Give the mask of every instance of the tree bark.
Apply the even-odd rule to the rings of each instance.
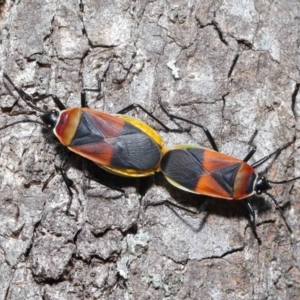
[[[73,155],[68,164],[68,176],[72,182],[73,199],[68,215],[66,209],[69,197],[65,184],[55,167],[60,165],[66,153],[52,134],[37,124],[24,123],[0,130],[0,299],[252,299],[300,299],[299,259],[300,221],[300,181],[273,186],[272,194],[279,202],[285,217],[294,232],[291,236],[273,202],[265,195],[251,199],[257,218],[256,237],[250,225],[248,213],[242,202],[211,199],[211,204],[199,214],[195,215],[166,205],[145,207],[145,203],[168,199],[195,211],[208,198],[181,191],[170,185],[161,174],[146,179],[129,179],[111,175],[88,162],[88,171],[102,182],[123,188],[124,194],[84,177],[81,158]],[[222,1],[108,1],[98,0],[66,1],[0,1],[1,25],[0,64],[2,72],[6,72],[17,86],[34,96],[56,94],[68,108],[79,106],[81,88],[97,88],[97,73],[102,83],[102,99],[94,93],[88,93],[88,107],[114,114],[131,103],[141,104],[171,128],[178,126],[163,113],[158,99],[174,114],[200,123],[209,128],[221,152],[243,159],[250,150],[248,142],[256,129],[258,133],[254,141],[257,151],[249,163],[257,161],[279,147],[295,139],[294,143],[260,168],[270,180],[279,181],[300,175],[299,124],[300,108],[299,1],[245,1],[232,0]],[[0,126],[24,119],[39,120],[40,113],[27,106],[4,78],[1,82]],[[139,109],[128,114],[146,122],[161,134],[169,148],[177,144],[193,144],[211,148],[203,131],[193,125],[189,133],[168,133]],[[55,105],[50,97],[37,105],[48,110]]]

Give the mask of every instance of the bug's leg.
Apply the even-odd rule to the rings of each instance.
[[[219,152],[218,148],[214,139],[210,132],[206,127],[199,123],[194,122],[190,120],[184,118],[171,114],[161,102],[161,101],[159,102],[163,110],[168,116],[171,120],[177,119],[188,123],[198,127],[202,129],[210,143],[213,149],[214,150],[218,152]]]
[[[124,114],[136,108],[139,108],[148,115],[165,129],[166,131],[171,132],[186,132],[190,131],[190,128],[184,129],[186,128],[182,128],[179,124],[180,129],[172,129],[168,127],[151,113],[142,106],[136,103],[129,105],[116,113],[118,114]],[[94,89],[86,88],[82,89],[81,96],[81,107],[87,107],[86,94],[86,92],[95,92],[99,94],[100,97],[101,95],[102,90],[101,85],[101,81],[97,73],[97,76],[98,88]]]
[[[293,141],[289,142],[277,149],[275,151],[268,155],[264,157],[258,161],[253,164],[252,165],[253,168],[257,168],[258,167],[268,160],[273,156],[278,155],[282,152],[281,151],[287,148],[292,144],[294,143],[295,139]]]
[[[190,131],[190,127],[188,128],[184,128],[179,125],[180,124],[175,124],[181,128],[174,129],[170,128],[167,126],[141,105],[136,103],[132,103],[134,104],[131,104],[121,110],[116,113],[119,114],[125,114],[132,110],[136,109],[134,108],[138,108],[140,109],[154,120],[159,124],[168,132],[180,132],[178,133],[184,132],[188,132]]]
[[[255,213],[251,205],[248,200],[247,200],[243,201],[243,202],[249,214],[250,220],[251,225],[255,232],[256,230],[256,222]]]
[[[59,167],[55,166],[57,171],[58,172],[60,173],[67,188],[67,189],[69,196],[69,200],[67,204],[67,207],[66,212],[69,213],[69,210],[71,206],[73,197],[73,193],[71,189],[71,187],[75,189],[77,193],[79,193],[78,192],[74,184],[73,185],[73,181],[68,178],[66,172],[66,166],[72,154],[71,152],[68,152],[67,156],[65,158],[61,163]]]
[[[52,94],[48,94],[37,98],[32,98],[32,102],[36,103],[47,98],[50,98],[50,96],[59,109],[60,110],[65,110],[66,108],[66,107],[56,95]],[[43,110],[42,112],[44,112]]]
[[[198,207],[197,211],[199,214],[203,211],[207,209],[207,207],[211,204],[211,200],[212,199],[208,198],[204,201],[204,203]]]
[[[87,104],[86,96],[86,92],[93,92],[98,93],[98,96],[101,97],[102,88],[101,85],[101,81],[98,74],[97,73],[96,77],[98,85],[98,87],[94,89],[88,88],[83,88],[81,92],[81,107],[88,107]]]
[[[153,184],[153,177],[155,176],[147,176],[145,177],[141,177],[137,178],[138,182],[137,191],[139,195],[143,198],[147,192]]]
[[[258,132],[258,130],[255,130],[255,131],[248,142],[248,143],[251,147],[251,149],[244,159],[242,160],[245,162],[249,161],[256,151],[257,149],[255,145],[254,146],[253,141],[256,136]]]
[[[166,200],[157,201],[153,202],[146,202],[145,205],[145,210],[150,206],[158,206],[163,205],[176,207],[177,208],[194,214],[198,214],[198,211],[191,210],[183,206],[177,204],[171,201],[166,199]]]
[[[278,202],[274,197],[273,195],[267,192],[264,193],[266,194],[271,198],[275,205],[277,210],[278,210],[290,234],[294,233],[293,232],[293,231],[287,221],[280,206]]]
[[[117,187],[107,182],[103,182],[97,178],[93,176],[91,176],[87,170],[87,161],[85,158],[83,161],[83,173],[86,178],[90,180],[92,180],[111,189],[115,190],[120,192],[126,196],[126,193],[124,189]]]
[[[248,199],[245,199],[243,202],[249,214],[250,222],[253,232],[255,236],[259,243],[260,245],[261,243],[261,241],[257,234],[256,229],[256,222],[255,213]]]
[[[194,225],[189,222],[180,214],[178,212],[175,208],[197,215],[204,211],[210,203],[211,199],[206,199],[202,205],[197,208],[199,209],[195,210],[189,209],[185,207],[173,202],[169,200],[165,200],[153,202],[146,202],[144,205],[144,210],[145,210],[150,206],[155,206],[164,205],[168,206],[179,219],[188,226],[195,232],[199,232],[203,227],[209,214],[207,211],[206,215],[202,219],[200,224],[195,229]]]
[[[250,150],[250,151],[243,160],[245,162],[249,161],[256,151],[258,149],[255,147]]]
[[[80,10],[83,14],[84,10],[84,5],[82,1],[83,0],[80,0],[79,5]]]
[[[66,107],[65,106],[57,96],[53,94],[49,94],[35,98],[28,94],[22,89],[17,87],[6,73],[3,73],[3,75],[9,82],[13,87],[14,89],[25,102],[27,105],[35,110],[45,113],[46,112],[35,105],[31,104],[34,103],[36,103],[47,98],[51,97],[59,109],[62,110],[66,109]]]
[[[69,152],[68,153],[65,158],[61,163],[59,167],[55,165],[55,169],[57,173],[60,173],[67,188],[67,189],[69,196],[69,200],[67,204],[67,208],[66,212],[68,213],[72,202],[73,194],[72,190],[70,189],[73,188],[78,194],[78,191],[73,183],[73,181],[68,178],[66,174],[66,167],[67,163],[73,153]],[[47,186],[52,179],[54,178],[55,174],[55,172],[53,172],[45,182],[42,187],[42,191],[44,191]]]
[[[50,182],[55,176],[56,172],[54,170],[52,173],[44,183],[42,187],[42,191],[44,191],[47,187]],[[55,165],[55,167],[57,171],[57,167]]]
[[[258,133],[258,130],[256,129],[250,138],[248,142],[248,144],[254,148],[255,146],[253,143],[254,140]]]
[[[175,207],[182,210],[195,214],[199,214],[207,208],[210,203],[210,199],[207,199],[201,206],[200,205],[196,211],[189,209],[183,206],[177,204],[171,201],[166,199],[166,200],[157,201],[153,202],[149,202],[145,203],[145,210],[150,206],[156,206],[165,205]]]

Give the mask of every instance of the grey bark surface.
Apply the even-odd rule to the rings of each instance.
[[[65,213],[69,196],[61,176],[54,171],[65,156],[53,135],[36,124],[25,123],[0,131],[0,299],[266,299],[300,299],[299,245],[300,237],[300,181],[275,187],[271,192],[279,202],[286,218],[294,232],[294,244],[278,212],[269,198],[265,196],[251,200],[257,216],[257,234],[261,241],[260,245],[252,231],[245,208],[240,201],[213,200],[209,207],[198,215],[164,206],[144,208],[146,202],[168,199],[192,209],[204,202],[206,197],[182,192],[171,186],[160,173],[150,179],[150,185],[143,197],[138,193],[143,181],[113,176],[89,164],[90,171],[115,185],[123,187],[126,195],[84,178],[81,157],[74,157],[68,165],[68,175],[76,188],[69,215]],[[215,138],[220,151],[243,159],[250,149],[247,142],[257,128],[258,134],[255,140],[257,150],[251,162],[255,161],[295,138],[295,143],[264,165],[260,171],[267,167],[267,177],[273,180],[281,180],[300,175],[299,122],[300,110],[299,1],[228,0],[224,1],[123,1],[83,0],[81,10],[78,1],[0,1],[1,26],[0,71],[8,73],[16,85],[33,95],[55,94],[69,107],[79,106],[82,87],[97,87],[96,74],[102,79],[103,96],[100,100],[93,94],[88,95],[89,107],[114,113],[132,103],[141,104],[170,127],[177,128],[161,110],[158,100],[162,101],[171,112],[207,126]],[[3,79],[0,83],[0,126],[22,119],[38,119],[40,114],[33,111],[13,92],[10,84]],[[211,148],[202,130],[193,126],[190,133],[167,133],[140,110],[129,114],[146,122],[160,132],[168,147],[178,144],[195,144]],[[49,108],[55,106],[50,98],[39,106]],[[44,192],[41,186],[50,178]]]

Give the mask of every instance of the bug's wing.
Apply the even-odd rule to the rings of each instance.
[[[181,145],[176,149],[172,149],[163,156],[160,167],[162,171],[170,183],[181,189],[194,193],[215,197],[227,199],[232,199],[234,183],[235,178],[242,162],[238,159],[212,150],[200,147],[193,147],[185,145]]]
[[[88,109],[84,109],[81,116],[81,119],[74,137],[68,148],[72,151],[80,155],[89,159],[103,167],[107,166],[112,169],[128,169],[142,171],[152,169],[158,165],[161,157],[161,149],[154,140],[137,127],[119,117]],[[125,172],[125,175],[134,176]]]

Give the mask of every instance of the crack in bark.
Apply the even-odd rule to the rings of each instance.
[[[227,78],[230,78],[232,74],[238,60],[239,56],[239,54],[236,54],[234,58],[231,66],[227,76],[229,77]],[[227,93],[225,96],[226,96],[229,94]],[[224,95],[222,98],[223,100]]]
[[[238,252],[242,252],[244,250],[244,246],[240,247],[234,248],[230,250],[229,250],[218,256],[219,255],[214,255],[207,257],[204,258],[197,261],[204,261],[214,259],[221,259],[234,253]]]
[[[243,46],[245,50],[248,50],[253,49],[253,44],[249,41],[245,39],[236,39],[236,40],[240,46],[241,44],[242,48]]]
[[[228,45],[228,43],[224,37],[224,35],[219,25],[216,21],[212,21],[212,24],[214,28],[217,32],[222,43],[226,45],[227,47]]]
[[[294,117],[297,118],[296,111],[295,113],[295,108],[297,97],[299,91],[300,85],[300,83],[296,83],[294,91],[292,94],[292,99],[291,97],[292,102],[291,107]]]
[[[221,113],[223,120],[224,118],[224,113],[226,105],[226,98],[229,94],[229,92],[228,92],[223,95],[222,96],[223,105],[222,108],[222,115]]]
[[[214,28],[217,32],[221,42],[227,46],[229,45],[227,41],[224,37],[223,31],[221,29],[218,23],[215,21],[214,20],[206,24],[202,24],[198,18],[196,18],[197,24],[198,27],[200,28],[204,28],[208,26],[213,26]]]

